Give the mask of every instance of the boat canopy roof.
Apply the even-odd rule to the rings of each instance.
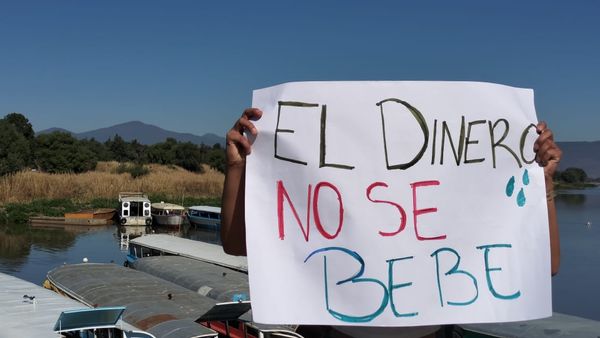
[[[51,284],[65,294],[76,299],[85,304],[97,304],[101,306],[110,306],[117,305],[127,307],[122,316],[123,320],[157,337],[178,338],[205,337],[217,337],[217,333],[209,328],[192,323],[200,315],[208,311],[215,305],[216,301],[175,284],[143,272],[110,263],[82,263],[59,266],[48,272],[47,278]],[[186,320],[191,324],[184,330],[173,330],[168,334],[158,328],[168,326],[172,328],[178,325],[170,326],[165,323],[173,320]]]
[[[120,202],[146,202],[150,203],[150,201],[148,198],[142,197],[128,197],[120,199]]]
[[[152,202],[151,207],[155,209],[168,210],[185,210],[185,208],[183,206],[175,204],[169,203],[161,202],[159,203],[153,203]]]
[[[54,331],[58,333],[71,331],[74,330],[80,330],[96,328],[110,328],[115,327],[125,310],[125,307],[106,307],[102,308],[94,308],[78,310],[64,311],[61,313],[54,327]]]
[[[134,201],[142,201],[149,202],[148,196],[140,192],[123,192],[119,193],[119,202]]]
[[[130,245],[138,245],[149,248],[206,262],[223,266],[241,271],[248,272],[248,267],[247,258],[242,256],[235,256],[226,254],[223,250],[222,246],[163,234],[151,234],[136,238],[130,241]]]
[[[62,311],[83,308],[86,306],[72,299],[60,295],[52,291],[35,284],[7,274],[0,273],[0,323],[2,323],[1,335],[8,337],[52,337],[56,336],[52,329],[56,319]]]
[[[190,210],[204,211],[218,213],[222,212],[220,207],[208,206],[191,206],[187,209]]]

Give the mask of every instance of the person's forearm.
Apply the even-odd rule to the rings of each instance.
[[[548,211],[549,231],[550,238],[551,260],[551,273],[553,276],[557,274],[559,270],[560,262],[560,247],[559,234],[558,223],[555,205],[553,184],[552,180],[546,180],[546,187],[547,207]]]
[[[245,220],[245,165],[237,165],[228,167],[225,179],[222,199],[221,222],[221,238],[224,250],[226,253],[234,255],[246,255]]]

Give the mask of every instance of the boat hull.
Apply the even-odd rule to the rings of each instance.
[[[220,229],[220,221],[214,220],[207,220],[203,218],[199,217],[189,216],[188,214],[188,220],[190,224],[191,225],[198,228],[210,229],[211,230],[216,230]]]
[[[179,227],[183,222],[183,216],[179,215],[152,215],[153,220],[153,224],[157,226],[175,227]]]

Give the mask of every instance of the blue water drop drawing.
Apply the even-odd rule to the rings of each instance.
[[[509,180],[506,186],[506,194],[508,197],[512,196],[512,195],[514,191],[515,178],[513,175]]]
[[[517,203],[519,207],[523,207],[525,205],[526,201],[525,193],[524,192],[523,188],[521,188],[517,196]]]
[[[528,185],[530,183],[529,174],[528,176],[528,171],[526,168],[525,170],[522,178],[523,182],[524,185]]]

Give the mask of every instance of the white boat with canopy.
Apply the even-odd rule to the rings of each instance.
[[[0,273],[0,322],[2,326],[0,336],[5,337],[81,337],[80,331],[95,330],[99,335],[102,330],[111,332],[111,337],[120,338],[130,337],[147,338],[153,338],[154,336],[139,330],[128,323],[122,321],[120,313],[124,311],[124,306],[119,310],[100,308],[90,308],[85,305],[70,298],[65,297],[57,293],[16,277],[2,273]]]
[[[173,236],[164,234],[150,234],[133,239],[129,243],[129,252],[127,256],[127,263],[131,264],[138,258],[142,257],[166,255],[177,255],[194,259],[226,267],[232,269],[245,272],[248,272],[248,263],[246,257],[229,255],[224,252],[222,246]]]

